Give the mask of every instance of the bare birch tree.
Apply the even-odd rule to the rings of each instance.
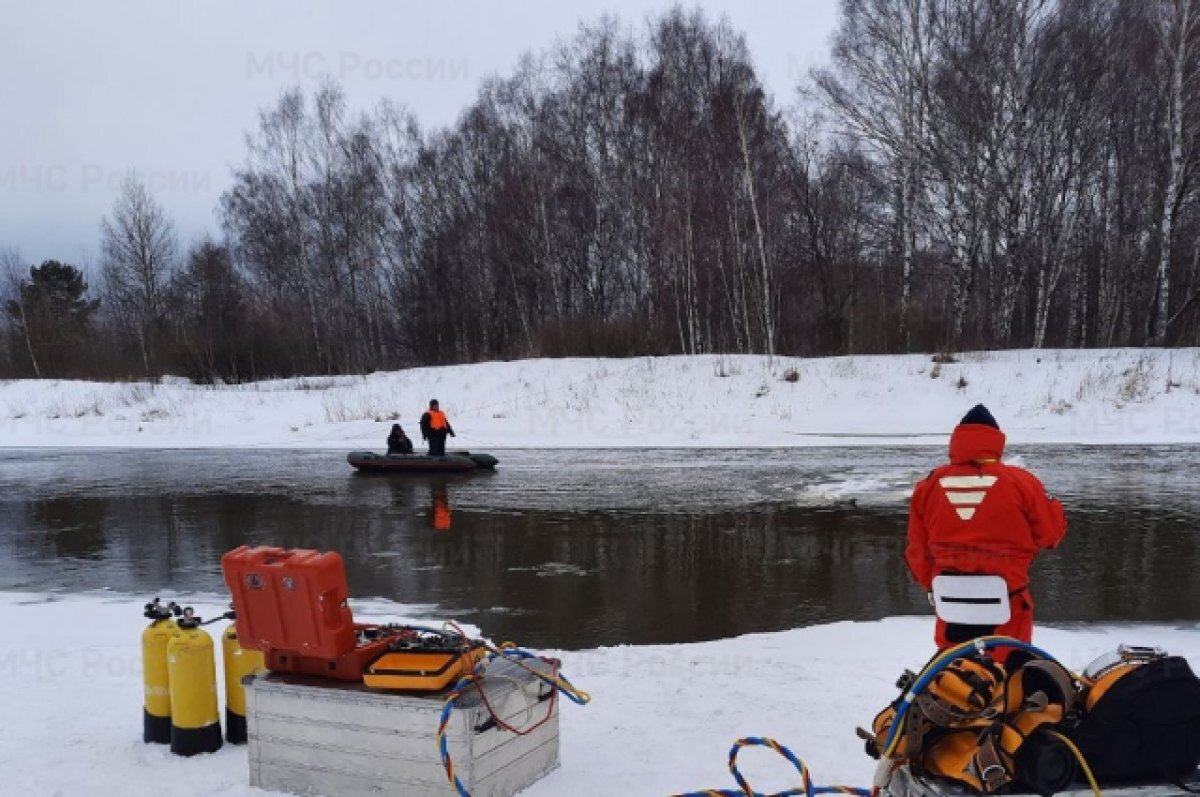
[[[132,174],[123,181],[110,216],[101,221],[102,253],[102,273],[107,304],[117,315],[119,321],[136,342],[145,373],[150,375],[157,342],[166,320],[165,296],[167,285],[177,261],[177,238],[175,228],[162,207],[151,195],[142,181]]]
[[[926,132],[932,39],[930,29],[935,17],[935,4],[929,0],[842,0],[842,22],[833,44],[834,69],[816,71],[814,79],[848,131],[880,152],[893,189],[892,205],[896,244],[900,262],[900,294],[898,311],[904,350],[911,347],[911,311],[917,247],[917,221],[923,181],[921,151]]]
[[[17,248],[7,247],[0,249],[0,277],[3,281],[4,291],[10,297],[5,304],[15,310],[14,317],[17,332],[20,336],[36,379],[42,376],[34,346],[30,320],[30,312],[25,301],[25,293],[22,289],[23,275],[23,262]]]
[[[1200,30],[1200,12],[1194,0],[1153,0],[1151,15],[1159,41],[1159,57],[1164,80],[1161,100],[1164,108],[1163,122],[1165,129],[1165,181],[1159,230],[1159,251],[1155,276],[1153,324],[1150,343],[1160,346],[1166,344],[1170,314],[1170,267],[1177,220],[1181,205],[1189,191],[1197,128],[1196,103],[1197,81],[1200,75],[1196,61],[1200,46],[1197,35]]]

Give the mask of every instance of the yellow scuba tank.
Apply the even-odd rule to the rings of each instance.
[[[231,623],[222,635],[222,642],[226,703],[226,740],[232,744],[245,744],[247,739],[245,691],[242,682],[242,678],[265,668],[264,655],[259,651],[242,648],[238,641],[236,623]]]
[[[144,688],[143,733],[144,743],[170,744],[171,739],[171,708],[169,686],[167,646],[170,640],[179,634],[179,629],[173,617],[181,611],[173,602],[165,605],[157,598],[145,605],[144,616],[152,622],[143,632],[141,637],[143,682]]]
[[[219,718],[213,641],[210,635],[200,627],[202,621],[187,607],[178,621],[179,633],[168,641],[167,653],[171,716],[170,744],[172,753],[186,756],[218,750],[223,745]]]

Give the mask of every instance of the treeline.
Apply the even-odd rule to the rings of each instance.
[[[655,22],[646,38],[634,38],[613,19],[600,22],[560,49],[523,61],[512,77],[488,80],[453,128],[424,135],[413,117],[388,102],[366,116],[348,118],[339,88],[328,85],[310,98],[291,92],[261,117],[249,160],[222,201],[222,216],[237,259],[265,290],[269,308],[295,334],[298,367],[309,370],[362,370],[410,362],[442,363],[527,355],[773,350],[803,346],[809,323],[781,324],[781,318],[807,316],[808,278],[786,254],[801,242],[796,192],[801,183],[788,129],[756,77],[744,41],[729,27],[678,10]]]
[[[743,38],[726,24],[677,8],[636,31],[612,17],[583,28],[570,42],[524,59],[511,75],[487,80],[453,127],[428,132],[400,105],[386,101],[368,113],[352,114],[338,85],[286,93],[260,115],[245,163],[220,201],[222,236],[181,253],[167,212],[132,179],[101,227],[102,259],[91,290],[60,267],[10,268],[8,371],[20,374],[179,373],[205,380],[343,372],[524,356],[726,352],[829,354],[1026,346],[1195,345],[1200,339],[1200,215],[1196,200],[1196,136],[1200,111],[1200,0],[844,0],[830,65],[802,78],[797,105],[784,113],[764,90]]]
[[[833,66],[812,76],[838,127],[869,159],[887,194],[881,210],[888,223],[887,236],[879,240],[895,282],[895,310],[906,344],[926,347],[943,340],[948,346],[1092,346],[1196,343],[1200,328],[1196,307],[1200,250],[1195,180],[1197,127],[1200,122],[1200,7],[1188,0],[842,0],[843,19],[834,44]]]

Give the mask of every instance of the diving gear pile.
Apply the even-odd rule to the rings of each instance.
[[[875,718],[871,733],[860,729],[868,755],[880,759],[875,786],[889,797],[915,797],[910,785],[928,778],[966,793],[987,795],[1015,791],[1050,795],[1085,781],[1098,795],[1101,788],[1136,783],[1176,783],[1195,776],[1200,762],[1200,683],[1185,660],[1153,649],[1126,647],[1106,658],[1111,664],[1100,669],[1094,664],[1077,677],[1040,648],[1003,637],[984,637],[939,653],[917,675],[907,671],[898,682],[902,694]]]

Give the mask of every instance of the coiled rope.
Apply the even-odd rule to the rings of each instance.
[[[837,793],[867,797],[871,794],[870,790],[839,785],[831,786],[815,786],[812,782],[808,768],[793,752],[773,739],[764,737],[746,737],[736,741],[730,749],[728,767],[740,789],[711,789],[675,794],[670,797],[794,797],[801,795],[812,797],[816,795]],[[801,786],[768,795],[755,791],[738,769],[736,759],[741,750],[750,746],[763,746],[775,751],[789,761],[797,770],[801,778]]]

